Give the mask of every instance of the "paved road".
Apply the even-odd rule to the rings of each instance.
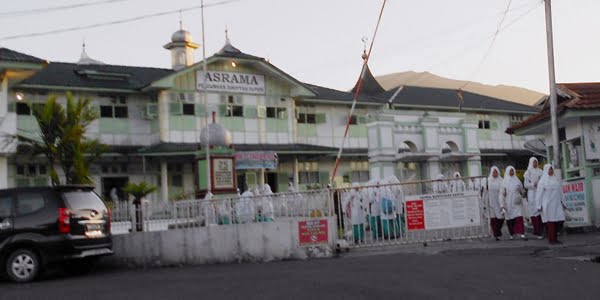
[[[179,299],[388,299],[541,299],[600,299],[600,264],[541,256],[536,248],[519,248],[505,251],[484,249],[456,250],[434,254],[390,254],[370,256],[357,256],[307,261],[294,261],[259,264],[211,265],[204,266],[138,270],[114,270],[104,269],[83,277],[72,277],[60,276],[25,285],[16,285],[6,282],[0,282],[0,299]]]

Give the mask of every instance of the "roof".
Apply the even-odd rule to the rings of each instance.
[[[360,94],[369,95],[377,95],[386,92],[385,90],[374,77],[368,65],[365,65],[365,71],[363,75],[362,82],[360,90]],[[356,93],[360,80],[360,78],[351,91],[352,93]]]
[[[138,90],[146,86],[152,82],[172,73],[171,69],[109,65],[82,65],[71,63],[56,62],[48,64],[45,68],[20,83],[20,87],[44,86],[53,87],[51,86],[70,88],[86,88],[109,89]]]
[[[453,109],[458,109],[460,105],[463,110],[487,111],[507,111],[525,113],[535,113],[540,110],[532,106],[521,104],[469,92],[462,92],[462,105],[458,90],[426,87],[408,86],[401,86],[378,95],[378,97],[392,101],[394,105],[409,106],[424,106],[445,107]],[[401,89],[393,99],[392,98],[399,88]]]
[[[0,61],[12,62],[27,63],[37,63],[41,64],[46,63],[46,61],[42,59],[26,54],[22,53],[6,48],[0,47]]]
[[[305,99],[317,99],[326,100],[343,101],[352,102],[356,93],[341,91],[337,90],[316,85],[312,84],[305,83],[309,88],[315,92],[316,96],[314,97],[308,97]],[[373,96],[368,96],[361,93],[358,98],[358,102],[384,103],[386,100]]]
[[[560,84],[557,84],[557,114],[561,114],[567,110],[577,110],[600,109],[600,83],[564,83]],[[507,133],[511,134],[518,130],[545,120],[550,119],[550,108],[549,103],[547,100],[542,110],[538,113],[526,119],[522,122],[506,130]]]

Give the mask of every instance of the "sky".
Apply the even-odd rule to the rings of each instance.
[[[544,7],[542,0],[388,0],[385,8],[368,65],[375,75],[409,71],[427,71],[446,77],[495,85],[500,84],[517,86],[548,93],[548,77]],[[266,58],[273,64],[301,81],[342,90],[350,90],[360,75],[364,36],[371,42],[383,0],[240,0],[209,6],[222,0],[205,0],[206,53],[209,57],[224,45],[226,27],[233,45],[246,53]],[[162,47],[170,41],[171,34],[179,29],[179,13],[145,19],[134,22],[48,35],[12,39],[7,37],[113,21],[196,6],[200,4],[200,0],[112,0],[102,4],[43,12],[37,9],[67,5],[102,2],[98,0],[58,0],[54,1],[32,0],[0,0],[0,46],[52,61],[77,62],[81,53],[81,44],[85,40],[88,56],[110,64],[170,68],[170,53]],[[600,37],[600,0],[552,0],[557,82],[600,82]],[[201,10],[182,11],[183,28],[191,32],[194,41],[201,44]],[[202,51],[196,51],[196,61],[202,60]],[[499,25],[510,1],[510,6],[503,23]],[[19,13],[24,11],[37,10],[32,13]]]

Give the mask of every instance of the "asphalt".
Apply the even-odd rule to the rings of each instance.
[[[209,265],[168,268],[126,270],[103,267],[86,276],[70,277],[56,272],[37,282],[21,285],[0,281],[0,299],[235,299],[462,299],[600,299],[600,264],[590,261],[600,255],[600,233],[563,236],[564,245],[549,247],[545,241],[495,241],[488,239],[454,241],[382,248],[354,249],[335,258],[250,264]]]

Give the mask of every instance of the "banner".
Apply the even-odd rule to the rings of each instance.
[[[593,160],[600,159],[600,122],[596,121],[596,122],[589,121],[583,123],[583,132],[585,148],[586,160]]]
[[[213,185],[214,189],[234,189],[235,187],[234,175],[233,164],[233,158],[212,158],[213,168]]]
[[[256,94],[265,95],[265,79],[263,75],[256,74],[214,71],[209,71],[205,74],[203,71],[199,70],[196,77],[197,81],[197,90],[204,90],[204,81],[206,78],[206,90],[212,92],[242,93],[247,94]]]
[[[234,154],[236,162],[236,170],[247,169],[276,169],[278,165],[278,158],[277,154],[273,151],[253,151],[249,152],[237,152]]]
[[[563,192],[565,196],[565,204],[567,208],[565,212],[566,216],[566,220],[565,224],[570,227],[584,226],[589,225],[589,221],[586,196],[585,180],[576,180],[578,181],[563,182]]]
[[[313,220],[300,221],[298,222],[299,230],[299,246],[310,246],[315,245],[328,244],[328,223],[327,219],[311,219]]]
[[[406,221],[408,230],[429,230],[476,226],[481,225],[480,201],[478,192],[463,192],[459,193],[435,194],[408,196],[405,202],[406,208]]]

